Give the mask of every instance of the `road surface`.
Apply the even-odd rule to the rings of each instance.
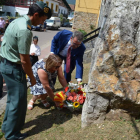
[[[39,59],[47,57],[49,55],[50,51],[51,42],[53,38],[56,34],[58,32],[63,30],[64,29],[70,30],[73,28],[66,27],[63,27],[59,28],[59,30],[47,30],[46,32],[40,31],[31,31],[33,32],[33,36],[38,36],[39,41],[38,42],[39,47],[40,45],[41,51],[41,56],[39,56]]]

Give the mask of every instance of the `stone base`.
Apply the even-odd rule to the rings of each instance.
[[[81,119],[82,123],[81,126],[84,127],[85,127],[93,123],[100,123],[104,121],[106,113],[107,108],[109,104],[109,100],[106,99],[100,96],[95,93],[90,93],[86,95],[86,100],[83,106],[82,114]]]

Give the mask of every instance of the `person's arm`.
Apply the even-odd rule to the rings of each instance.
[[[26,29],[24,30],[19,30],[18,35],[17,33],[18,37],[17,38],[18,50],[20,57],[22,67],[24,71],[29,77],[31,81],[31,86],[35,85],[36,83],[35,76],[34,78],[33,73],[32,71],[30,59],[29,55],[30,49],[32,38],[32,32],[30,30]]]
[[[30,47],[30,55],[34,56],[35,55],[34,50],[34,45],[33,43]]]
[[[38,75],[41,82],[43,86],[43,87],[47,92],[47,93],[53,102],[54,100],[54,96],[53,91],[50,87],[47,73],[42,69],[38,69]]]
[[[61,32],[58,32],[53,38],[51,45],[51,53],[54,53],[55,54],[57,48],[57,44],[60,36],[62,34],[62,30]]]
[[[67,87],[67,83],[65,78],[63,74],[62,67],[59,67],[58,72],[58,77],[59,81],[64,88]]]
[[[33,77],[33,72],[32,72],[30,59],[28,54],[20,54],[21,64],[24,71],[29,77],[31,81],[31,86],[35,85],[36,84],[36,80],[34,76]]]
[[[5,29],[6,22],[4,20],[4,27]]]
[[[80,84],[82,82],[83,70],[83,57],[85,49],[85,47],[83,43],[80,45],[83,45],[79,47],[82,47],[78,49],[80,49],[79,52],[80,52],[78,56],[77,54],[76,63],[76,77],[75,78],[77,79],[77,83]]]

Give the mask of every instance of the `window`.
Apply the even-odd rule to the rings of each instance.
[[[63,10],[61,10],[61,14],[63,14]]]
[[[16,11],[15,16],[18,17],[19,15],[18,11],[17,13]]]
[[[1,11],[0,12],[0,16],[1,16],[6,13]]]
[[[51,9],[53,12],[53,3],[51,3]]]
[[[16,6],[29,6],[36,2],[36,0],[2,0],[5,1],[5,5],[16,5]],[[38,0],[41,1],[41,0]],[[1,1],[1,0],[0,0]],[[43,0],[42,1],[43,1]]]
[[[11,16],[11,12],[7,12],[6,15],[7,16]]]
[[[47,6],[49,6],[49,2],[46,1]]]
[[[55,11],[58,12],[58,5],[56,5],[56,7]]]

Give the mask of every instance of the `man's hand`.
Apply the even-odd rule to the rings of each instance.
[[[55,53],[51,52],[50,51],[50,55],[53,55]]]
[[[78,84],[80,88],[83,88],[82,83],[82,81],[78,81]]]
[[[36,80],[35,77],[33,77],[29,80],[31,81],[31,85],[29,86],[34,86],[36,84]]]

